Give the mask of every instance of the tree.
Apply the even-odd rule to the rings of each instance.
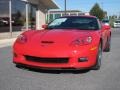
[[[105,17],[105,13],[104,12],[100,7],[98,3],[96,3],[92,8],[90,11],[90,14],[94,16],[95,16],[101,20]]]

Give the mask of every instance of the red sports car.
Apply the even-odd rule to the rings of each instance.
[[[56,70],[67,69],[76,69],[74,70],[81,69],[92,69],[99,70],[101,65],[102,51],[110,51],[111,33],[110,26],[104,25],[94,16],[65,16],[57,19],[56,19],[49,24],[47,25],[43,25],[44,29],[45,30],[30,30],[25,32],[18,36],[18,37],[14,44],[13,49],[14,56],[13,57],[13,62],[18,65],[23,65],[31,67],[36,67],[42,69],[52,69]]]

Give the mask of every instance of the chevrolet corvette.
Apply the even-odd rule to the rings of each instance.
[[[105,25],[100,22],[98,18],[94,16],[88,16],[82,15],[84,16],[66,16],[58,18],[54,20],[50,23],[48,25],[44,25],[42,26],[43,30],[29,30],[19,35],[15,42],[13,46],[13,62],[17,65],[23,65],[31,67],[35,67],[41,69],[51,69],[55,70],[72,69],[77,70],[86,69],[90,69],[99,70],[101,66],[102,52],[104,51],[108,52],[110,51],[111,43],[111,29],[109,25]]]

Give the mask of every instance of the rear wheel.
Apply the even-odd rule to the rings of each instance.
[[[111,38],[110,36],[107,40],[106,47],[104,51],[106,52],[110,52],[111,46]]]
[[[98,49],[97,57],[96,61],[96,65],[92,68],[95,70],[99,70],[101,66],[102,53],[102,44],[100,42]]]

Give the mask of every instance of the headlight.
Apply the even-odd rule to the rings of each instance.
[[[24,35],[22,34],[18,36],[17,41],[19,43],[26,43],[27,41],[27,37]]]
[[[71,45],[74,46],[87,45],[91,43],[92,41],[92,37],[90,36],[85,36],[87,37],[82,37],[77,39],[73,41],[72,41]]]

